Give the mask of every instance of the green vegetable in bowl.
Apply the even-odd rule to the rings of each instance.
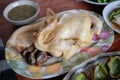
[[[114,1],[116,0],[93,0],[99,3],[105,3]]]
[[[120,56],[115,56],[107,58],[105,62],[107,63],[102,63],[100,62],[96,65],[93,67],[93,66],[90,68],[88,69],[90,70],[89,73],[85,74],[87,73],[85,72],[84,71],[79,73],[79,74],[76,75],[74,80],[120,80]]]
[[[110,13],[109,18],[110,20],[114,18],[114,16],[118,15],[119,13],[120,15],[120,8],[114,10]]]
[[[109,75],[105,66],[103,65],[105,64],[100,63],[95,67],[94,74],[94,80],[108,80],[109,79]]]
[[[117,57],[112,57],[108,59],[108,61],[107,65],[109,69],[109,73],[112,78],[115,78],[120,77],[120,57],[116,56]]]
[[[115,9],[110,12],[108,18],[112,26],[117,29],[120,30],[120,7],[119,7]]]
[[[75,80],[89,80],[85,74],[86,73],[82,72],[78,74],[75,78]]]

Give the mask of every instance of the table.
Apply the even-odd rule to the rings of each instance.
[[[104,6],[98,6],[89,4],[82,1],[78,2],[75,0],[33,0],[39,3],[40,5],[40,12],[38,18],[42,18],[42,17],[46,16],[46,12],[47,8],[49,8],[54,9],[52,10],[56,13],[66,10],[75,9],[83,9],[93,11],[99,14],[102,14],[102,9],[103,11]],[[19,26],[16,26],[10,23],[4,19],[3,15],[3,11],[6,6],[10,3],[16,0],[2,0],[4,1],[0,1],[0,6],[1,4],[0,9],[0,38],[2,38],[4,44],[6,44],[7,41],[11,35],[18,27]],[[120,49],[119,44],[120,46],[120,35],[116,33],[115,34],[115,39],[112,45],[108,51],[110,52],[113,51],[119,51]],[[49,80],[62,80],[63,78],[66,74],[63,74],[63,75],[50,79],[46,79]],[[21,76],[17,74],[16,75],[18,79],[19,80],[32,80],[34,79],[29,79]]]

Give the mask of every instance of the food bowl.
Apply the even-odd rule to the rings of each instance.
[[[18,26],[23,25],[30,23],[35,20],[36,20],[37,17],[39,13],[40,9],[39,4],[35,2],[27,0],[25,1],[26,0],[22,0],[20,1],[16,1],[12,3],[9,4],[5,9],[3,13],[4,16],[6,20],[7,20],[12,23],[16,25],[20,25]]]
[[[102,53],[90,59],[89,59],[82,63],[76,66],[70,70],[63,80],[108,80],[113,80],[114,77],[115,80],[119,80],[120,78],[118,76],[120,75],[115,76],[117,75],[113,75],[113,72],[118,72],[118,75],[120,70],[118,67],[120,66],[119,64],[118,64],[120,60],[120,52],[109,52],[107,53]],[[94,79],[96,78],[95,75],[98,77],[100,78],[98,79]],[[105,79],[106,76],[107,77],[111,79]],[[90,79],[82,79],[85,78],[86,77]],[[117,60],[117,62],[112,61],[114,60]],[[100,77],[104,77],[104,78],[101,79]],[[81,79],[80,78],[81,76],[83,78]],[[97,71],[97,75],[95,74]],[[83,75],[84,73],[85,75],[85,76]],[[103,75],[98,75],[101,74]],[[112,66],[111,64],[112,62]],[[112,73],[111,71],[112,69]],[[82,72],[82,76],[81,74]],[[112,77],[112,79],[110,78]]]
[[[91,4],[98,5],[106,5],[110,3],[110,1],[109,1],[105,0],[107,1],[103,0],[97,0],[99,1],[95,0],[82,0],[84,1]],[[113,1],[114,1],[115,0],[113,0]]]
[[[120,33],[120,27],[118,27],[112,24],[110,18],[111,16],[110,15],[114,14],[112,12],[117,9],[119,8],[120,10],[120,1],[115,1],[113,2],[112,2],[109,4],[103,9],[103,13],[102,13],[105,21],[112,29],[118,33]]]

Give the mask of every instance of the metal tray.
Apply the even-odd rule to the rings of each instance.
[[[120,52],[118,51],[119,52],[115,52],[101,53],[101,54],[89,59],[82,63],[78,65],[71,69],[68,73],[64,78],[63,80],[74,80],[76,75],[79,73],[84,71],[87,75],[90,74],[90,68],[94,67],[94,66],[100,62],[101,63],[105,64],[108,58],[109,57],[116,56],[120,56]]]

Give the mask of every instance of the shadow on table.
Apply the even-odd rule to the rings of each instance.
[[[7,63],[7,61],[5,59],[4,51],[4,47],[0,47],[0,80],[17,80],[15,73],[10,67]]]

